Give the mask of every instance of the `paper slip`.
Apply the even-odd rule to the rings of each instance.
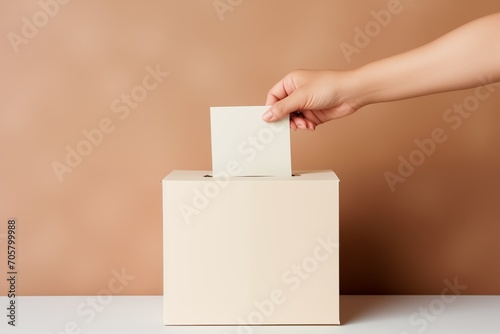
[[[276,122],[268,123],[262,120],[262,115],[270,106],[240,106],[238,107],[211,107],[211,129],[212,165],[214,177],[241,176],[291,176],[291,159],[289,117]]]

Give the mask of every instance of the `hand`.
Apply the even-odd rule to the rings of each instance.
[[[266,105],[271,105],[270,109],[262,116],[265,121],[276,121],[290,114],[290,128],[294,130],[299,129],[305,129],[314,130],[317,126],[330,120],[343,117],[351,114],[361,107],[358,103],[351,98],[353,95],[349,87],[356,87],[351,83],[353,80],[353,74],[347,71],[343,72],[331,71],[315,71],[299,70],[290,73],[271,88],[267,95]]]

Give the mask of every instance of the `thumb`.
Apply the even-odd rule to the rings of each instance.
[[[273,104],[268,111],[265,112],[262,117],[264,121],[270,122],[279,120],[283,118],[289,114],[299,109],[301,104],[300,94],[298,90],[295,90],[294,92],[281,100]]]

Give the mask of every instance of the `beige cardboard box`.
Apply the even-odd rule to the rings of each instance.
[[[293,177],[203,177],[210,171],[173,171],[162,182],[163,192],[164,256],[164,325],[246,325],[339,324],[339,178],[331,171],[311,171],[297,172]]]

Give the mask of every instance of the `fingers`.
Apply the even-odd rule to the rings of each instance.
[[[318,117],[316,112],[311,110],[303,110],[302,112],[303,118],[304,118],[314,124],[315,126],[323,123],[323,121],[319,118]]]
[[[293,130],[299,129],[304,130],[315,130],[316,124],[312,121],[302,116],[292,116],[290,120],[290,128]]]
[[[275,121],[281,119],[290,113],[298,109],[297,105],[301,102],[296,95],[296,91],[297,87],[294,81],[294,77],[293,72],[290,73],[272,87],[269,91],[266,98],[266,105],[270,105],[270,109],[261,117],[266,121]]]
[[[307,93],[305,89],[300,87],[303,77],[303,72],[299,71],[295,71],[290,73],[272,87],[269,91],[266,98],[266,104],[271,107],[261,116],[264,121],[270,122],[279,120],[298,110],[302,110],[307,97]],[[312,111],[308,114],[303,114],[299,116],[292,114],[290,117],[290,128],[293,130],[300,129],[304,129],[314,130],[317,125],[322,123]]]
[[[269,91],[266,98],[266,105],[271,105],[285,98],[295,90],[295,86],[291,78],[291,74],[289,74],[275,84]]]
[[[267,95],[265,105],[269,105],[269,106],[275,103],[283,98],[287,96],[287,95],[282,86],[282,81],[280,81],[271,88]]]
[[[294,91],[294,92],[282,99],[274,103],[267,112],[262,115],[263,120],[270,122],[271,121],[275,121],[279,120],[283,118],[292,112],[300,109],[301,107],[302,100],[299,96],[298,91]]]

